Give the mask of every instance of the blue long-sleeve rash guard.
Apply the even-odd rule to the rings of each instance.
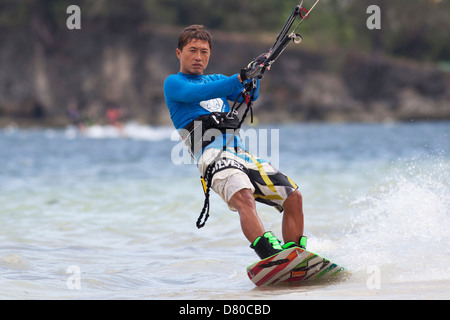
[[[176,129],[181,129],[198,117],[213,112],[226,112],[230,110],[228,100],[234,101],[243,88],[243,84],[239,80],[236,74],[229,77],[220,74],[206,75],[190,75],[179,72],[180,73],[171,75],[165,80],[164,87],[164,91],[166,103],[169,109],[172,121]],[[254,100],[258,97],[259,91],[259,83],[255,92]]]
[[[165,98],[171,117],[173,123],[176,129],[181,130],[198,117],[213,112],[226,112],[230,110],[228,100],[234,101],[242,90],[244,85],[239,81],[237,74],[229,77],[220,74],[204,75],[190,75],[179,72],[180,73],[171,75],[165,80],[164,87]],[[254,97],[255,101],[259,94],[259,80]],[[241,140],[237,138],[236,145],[242,145]],[[214,142],[208,147],[217,147]]]

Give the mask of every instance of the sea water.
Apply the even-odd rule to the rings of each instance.
[[[342,281],[312,285],[263,289],[255,288],[246,275],[245,267],[258,260],[241,231],[237,213],[231,212],[217,194],[212,194],[210,217],[203,229],[197,229],[195,223],[203,206],[204,196],[195,164],[175,164],[173,150],[180,145],[171,127],[151,127],[128,123],[121,131],[111,127],[94,126],[82,132],[72,127],[61,129],[22,129],[11,127],[0,129],[0,298],[7,299],[450,299],[450,293],[450,122],[428,123],[350,124],[278,124],[252,128],[261,133],[274,132],[269,150],[276,154],[278,167],[298,184],[304,200],[305,233],[308,237],[308,249],[330,259],[346,268],[351,274]],[[257,208],[266,228],[281,237],[281,214],[272,208],[258,203]]]

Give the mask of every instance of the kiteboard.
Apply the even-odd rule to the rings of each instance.
[[[258,287],[265,286],[272,286],[287,283],[297,283],[321,279],[322,280],[335,278],[346,273],[342,267],[318,255],[298,247],[294,247],[283,251],[277,254],[259,261],[247,267],[247,274],[251,281]]]

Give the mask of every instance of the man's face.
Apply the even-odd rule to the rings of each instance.
[[[180,61],[180,71],[183,73],[193,75],[202,75],[208,64],[210,56],[210,47],[208,42],[195,39],[184,46],[182,50],[176,49],[177,56]]]

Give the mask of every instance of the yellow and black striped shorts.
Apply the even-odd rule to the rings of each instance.
[[[292,180],[270,164],[270,163],[257,157],[242,149],[238,149],[238,153],[230,150],[222,152],[218,149],[205,149],[205,151],[199,160],[199,169],[203,176],[207,167],[210,163],[214,165],[212,183],[211,188],[222,197],[222,198],[229,206],[231,210],[236,210],[230,206],[229,202],[232,196],[238,191],[245,188],[251,189],[256,201],[275,207],[278,211],[282,212],[284,202],[291,193],[295,191],[298,187]]]

